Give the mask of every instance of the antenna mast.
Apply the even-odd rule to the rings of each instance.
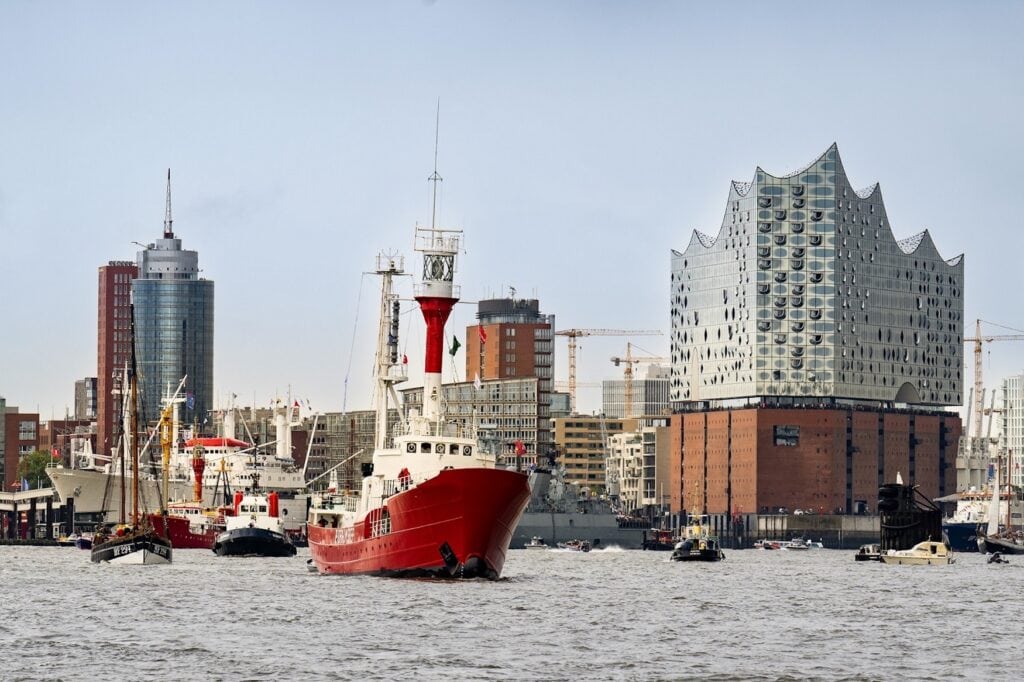
[[[171,171],[168,167],[167,174],[166,207],[164,225],[164,239],[173,239],[173,227],[171,193]]]
[[[434,231],[436,228],[436,209],[437,187],[439,182],[443,181],[443,178],[438,174],[437,167],[439,136],[439,113],[440,101],[438,97],[435,130],[435,145],[434,168],[433,174],[427,180],[433,183],[432,214],[431,230]]]

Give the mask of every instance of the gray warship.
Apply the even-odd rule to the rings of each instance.
[[[515,530],[510,547],[515,549],[522,548],[529,544],[534,537],[542,538],[549,547],[568,540],[588,540],[595,549],[614,547],[625,549],[641,549],[646,531],[651,527],[647,522],[618,515],[607,499],[594,498],[578,486],[564,481],[564,469],[554,466],[536,468],[529,474],[531,498],[526,510]]]

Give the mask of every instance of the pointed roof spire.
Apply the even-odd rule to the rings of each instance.
[[[171,202],[171,171],[168,167],[167,174],[166,207],[164,225],[164,239],[170,239],[174,237],[173,230],[172,205]]]

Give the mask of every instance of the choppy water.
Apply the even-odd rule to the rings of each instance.
[[[501,581],[460,583],[314,575],[305,569],[306,552],[289,559],[221,558],[202,550],[178,551],[171,566],[119,567],[91,564],[87,553],[73,548],[0,547],[0,680],[392,680],[574,680],[983,679],[1015,679],[1024,629],[1021,616],[1024,557],[1010,557],[1011,565],[989,565],[979,555],[960,555],[955,566],[905,567],[853,562],[851,551],[823,550],[800,552],[733,551],[719,564],[675,564],[663,553],[607,550],[588,553],[513,550]]]

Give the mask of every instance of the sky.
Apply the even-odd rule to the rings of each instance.
[[[659,329],[665,335],[633,338],[643,354],[668,355],[670,250],[684,250],[695,228],[717,235],[731,180],[750,181],[757,166],[779,175],[804,166],[837,141],[847,174],[858,188],[879,182],[897,239],[928,229],[944,258],[965,254],[965,335],[978,318],[1015,330],[1024,328],[1024,297],[1019,296],[1024,235],[1019,207],[1024,93],[1024,4],[1012,2],[783,2],[231,2],[38,2],[7,0],[0,13],[0,397],[47,420],[73,408],[74,380],[96,374],[97,268],[111,260],[134,260],[139,243],[158,239],[163,225],[166,169],[173,169],[174,229],[186,249],[198,250],[204,277],[216,281],[215,385],[220,402],[231,392],[262,406],[288,391],[322,411],[370,408],[379,281],[367,276],[379,252],[401,253],[414,271],[413,228],[430,223],[437,109],[440,224],[466,230],[457,279],[463,295],[447,328],[461,337],[474,321],[476,300],[516,292],[534,298],[564,328]],[[590,384],[622,376],[608,358],[626,353],[624,336],[580,339],[578,381]],[[985,383],[1024,372],[1023,345],[1008,340],[985,348]],[[409,315],[401,327],[415,385],[422,362],[423,324]],[[577,399],[584,412],[600,409],[600,388],[584,386]],[[566,340],[556,342],[556,380],[567,379]],[[1014,332],[987,325],[985,334]]]

